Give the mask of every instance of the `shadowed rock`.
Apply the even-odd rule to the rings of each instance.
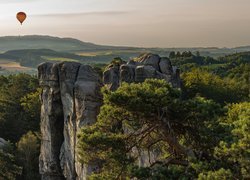
[[[58,68],[59,68],[58,64],[45,63],[38,66],[38,74],[40,85],[42,88],[41,100],[42,104],[41,109],[41,135],[42,133],[41,142],[41,151],[39,161],[40,172],[42,176],[42,179],[47,180],[52,180],[63,179],[59,158],[61,146],[63,142],[63,126],[64,122],[63,115],[61,98],[59,82]]]
[[[172,66],[170,61],[169,59],[165,57],[161,58],[160,56],[153,54],[149,53],[141,56],[134,61],[135,60],[130,60],[128,63],[119,65],[119,64],[112,65],[108,66],[104,72],[103,80],[105,85],[106,84],[109,88],[109,89],[113,91],[115,90],[120,86],[121,82],[126,82],[130,83],[135,82],[141,82],[145,81],[145,79],[149,78],[160,79],[164,79],[168,82],[172,84],[173,87],[179,88],[181,87],[181,83],[179,74],[179,70]]]
[[[82,126],[86,126],[96,122],[96,117],[99,112],[99,108],[101,104],[101,99],[100,92],[101,82],[96,72],[89,66],[78,63],[70,62],[65,62],[63,63],[47,63],[41,64],[38,68],[38,75],[40,84],[43,90],[41,96],[42,103],[41,110],[41,130],[42,138],[40,158],[40,171],[43,180],[65,179],[70,180],[81,179],[86,179],[86,176],[93,171],[91,166],[81,164],[78,161],[76,146],[77,142],[77,133]]]
[[[72,180],[84,180],[90,174],[98,168],[94,161],[87,164],[80,164],[77,149],[77,134],[83,126],[88,126],[95,123],[102,101],[102,97],[100,93],[100,88],[102,87],[102,83],[97,73],[89,66],[74,62],[65,62],[61,63],[44,63],[38,66],[38,78],[42,89],[41,100],[42,104],[41,109],[41,150],[39,163],[42,180],[59,180],[63,179]],[[131,60],[127,63],[120,61],[114,63],[108,66],[104,73],[103,80],[110,90],[114,91],[119,87],[122,82],[142,82],[148,78],[164,79],[175,87],[180,88],[181,84],[179,68],[172,67],[170,60],[153,54],[146,54],[135,60]],[[149,157],[141,153],[139,160],[141,164],[147,164]],[[153,152],[150,156],[154,157],[157,153]]]

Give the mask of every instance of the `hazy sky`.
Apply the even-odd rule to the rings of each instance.
[[[0,0],[0,36],[11,35],[26,35],[30,34],[49,35],[63,37],[70,37],[77,38],[84,41],[93,42],[98,44],[140,46],[151,47],[187,47],[208,46],[231,47],[243,45],[250,45],[250,0]],[[27,13],[28,17],[22,27],[15,18],[17,12],[22,11]]]

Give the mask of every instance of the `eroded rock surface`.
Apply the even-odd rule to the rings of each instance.
[[[63,142],[63,126],[64,122],[63,115],[61,98],[59,80],[59,74],[58,72],[59,68],[57,64],[47,63],[38,67],[39,74],[38,75],[40,81],[40,85],[42,88],[41,100],[42,104],[41,109],[41,132],[42,136],[41,141],[41,152],[40,156],[39,161],[40,172],[42,176],[42,179],[47,180],[52,180],[63,179],[59,158],[61,146]]]
[[[94,171],[95,167],[95,163],[88,164],[81,164],[78,160],[76,145],[78,140],[77,135],[81,127],[90,125],[95,123],[102,102],[102,98],[100,94],[100,90],[102,83],[97,73],[89,66],[74,62],[64,62],[62,63],[47,63],[41,64],[38,68],[38,75],[42,89],[41,100],[42,104],[41,109],[41,131],[42,137],[40,159],[40,172],[42,176],[42,180],[59,180],[63,179],[72,180],[82,180],[86,179],[87,175]],[[180,87],[181,83],[178,69],[172,66],[170,60],[153,54],[146,54],[134,60],[131,60],[126,63],[124,62],[112,64],[107,67],[104,73],[103,82],[108,86],[110,90],[114,91],[120,86],[121,82],[142,82],[148,78],[153,78],[164,79],[175,87]],[[139,164],[146,165],[158,154],[153,151],[148,158],[142,151],[139,158]]]
[[[100,92],[101,82],[96,72],[89,66],[71,62],[67,62],[63,63],[46,63],[42,64],[38,67],[40,84],[43,90],[41,97],[42,102],[41,113],[41,130],[42,138],[40,160],[40,171],[43,180],[65,179],[70,180],[81,179],[85,179],[87,174],[91,172],[91,168],[78,162],[76,150],[77,134],[81,127],[85,125],[90,125],[96,121],[96,117],[99,112],[99,108],[101,104],[101,99]]]
[[[172,87],[180,88],[181,86],[179,71],[177,68],[172,66],[170,61],[169,59],[165,57],[161,58],[160,56],[153,54],[148,53],[150,54],[145,54],[135,60],[130,60],[130,61],[126,63],[116,64],[111,65],[107,67],[104,73],[104,77],[103,78],[104,84],[108,85],[109,89],[113,91],[117,89],[121,83],[122,82],[129,82],[127,83],[136,82],[143,82],[146,78],[164,79],[168,82],[169,82],[174,86]]]

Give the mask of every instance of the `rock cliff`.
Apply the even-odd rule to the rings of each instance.
[[[38,68],[40,84],[42,88],[41,100],[42,104],[41,111],[41,131],[42,137],[40,159],[40,171],[43,180],[57,180],[66,178],[70,180],[77,179],[84,179],[89,170],[91,173],[91,168],[86,165],[80,164],[77,160],[76,146],[77,140],[77,133],[82,126],[91,124],[96,121],[96,115],[98,114],[101,103],[101,99],[100,92],[101,82],[98,76],[90,66],[78,64],[80,63],[64,62],[66,63],[47,63],[41,64]]]
[[[95,123],[102,101],[100,90],[102,83],[96,72],[89,66],[74,62],[64,62],[62,63],[45,63],[38,66],[38,76],[42,90],[41,99],[42,104],[41,109],[41,133],[42,137],[40,159],[40,171],[43,180],[62,180],[60,179],[74,180],[78,179],[81,180],[86,179],[87,175],[94,171],[94,165],[79,164],[76,146],[77,144],[77,134],[81,127],[90,125]],[[175,87],[181,87],[178,69],[174,68],[168,58],[162,58],[157,55],[151,54],[147,54],[126,63],[121,61],[120,63],[114,63],[107,67],[104,73],[103,82],[112,90],[116,90],[122,81],[129,82],[142,82],[147,78],[155,78],[164,79],[169,82]]]

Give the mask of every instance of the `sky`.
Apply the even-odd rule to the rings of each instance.
[[[0,0],[0,36],[37,35],[48,35],[62,37],[69,37],[76,38],[83,41],[106,45],[117,45],[145,47],[232,47],[250,45],[250,0]],[[22,26],[16,21],[16,12],[23,11],[27,13],[27,18]]]

